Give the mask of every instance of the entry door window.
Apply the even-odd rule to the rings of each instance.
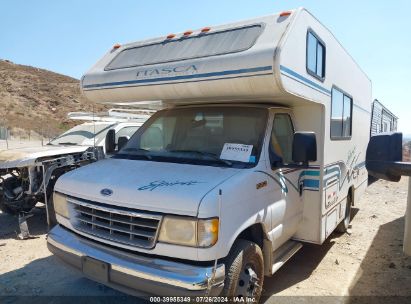
[[[275,115],[271,134],[271,138],[270,142],[271,148],[275,155],[281,158],[284,163],[292,163],[292,144],[294,132],[292,121],[289,115],[285,113],[280,113]]]

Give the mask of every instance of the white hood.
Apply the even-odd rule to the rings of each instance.
[[[10,149],[4,150],[0,150],[0,168],[7,168],[24,167],[34,165],[38,158],[56,156],[83,152],[87,150],[90,146],[60,146],[46,145],[44,146],[33,147]]]
[[[75,197],[97,202],[143,210],[197,216],[199,204],[204,196],[211,190],[241,170],[241,169],[171,163],[137,160],[107,159],[69,172],[60,177],[55,186],[56,191]],[[113,192],[109,197],[101,194],[102,189],[109,189]]]

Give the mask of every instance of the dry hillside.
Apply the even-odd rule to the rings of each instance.
[[[79,84],[79,80],[63,75],[46,70],[29,66],[15,64],[7,60],[0,60],[0,102],[2,110],[0,113],[0,126],[8,127],[12,132],[18,129],[32,130],[45,136],[51,136],[60,133],[76,123],[67,120],[67,113],[73,111],[92,111],[93,104],[83,97],[80,93]],[[102,110],[102,106],[94,104],[95,110]]]

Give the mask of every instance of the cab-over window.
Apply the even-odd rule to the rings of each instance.
[[[324,43],[320,40],[316,34],[311,31],[308,31],[307,36],[307,72],[312,76],[321,80],[325,78],[325,62],[326,49]]]

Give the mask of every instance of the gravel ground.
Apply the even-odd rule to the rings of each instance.
[[[374,302],[382,298],[383,303],[400,303],[410,299],[398,297],[402,296],[411,297],[411,258],[403,256],[402,245],[407,192],[407,179],[403,178],[400,183],[391,183],[384,181],[379,181],[371,185],[354,210],[355,215],[352,222],[352,227],[347,235],[334,234],[321,246],[307,244],[271,278],[266,278],[264,285],[264,302],[269,303],[293,303],[297,301],[303,303],[336,303],[357,302],[358,298],[364,302]],[[9,303],[34,301],[60,303],[64,298],[48,298],[32,296],[87,296],[88,304],[96,296],[109,301],[127,299],[124,294],[84,278],[74,271],[62,264],[47,250],[45,216],[43,209],[37,208],[34,217],[29,219],[30,231],[34,238],[22,241],[16,238],[18,229],[17,218],[0,213],[0,303],[5,302]],[[65,297],[68,302],[80,302],[77,298]],[[27,296],[18,299],[12,296]]]

